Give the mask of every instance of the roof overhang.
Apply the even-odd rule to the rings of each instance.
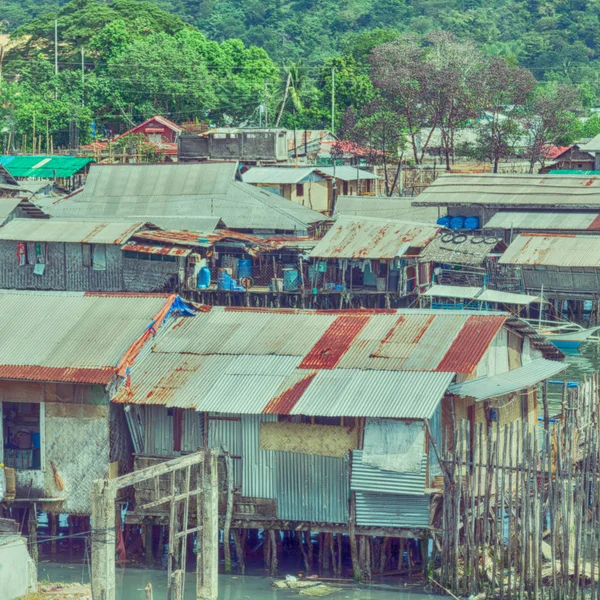
[[[449,387],[449,392],[456,395],[470,397],[478,401],[503,396],[507,394],[532,387],[567,368],[567,364],[539,358],[521,367],[502,374],[488,377],[483,377],[454,384]]]

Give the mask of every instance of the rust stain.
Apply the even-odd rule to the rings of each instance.
[[[304,358],[298,367],[300,369],[324,369],[331,370],[335,368],[339,361],[349,348],[356,337],[370,319],[370,316],[339,316],[329,327]]]
[[[262,412],[262,414],[289,414],[313,380],[318,372],[310,372],[278,396],[270,400]]]
[[[592,177],[592,178],[587,181],[586,180],[585,186],[588,187],[592,185],[598,178],[596,177]]]
[[[414,338],[411,343],[413,345],[417,345],[420,340],[427,330],[433,321],[434,321],[435,317],[434,315],[430,315],[418,333]]]
[[[595,218],[592,222],[587,228],[589,230],[596,230],[600,229],[600,214],[595,217]]]
[[[136,243],[130,243],[123,246],[122,250],[158,255],[181,256],[187,255],[190,251],[186,248],[179,248],[171,246],[166,246],[162,247],[145,245]]]
[[[443,358],[434,371],[441,372],[471,373],[477,366],[490,345],[506,320],[507,316],[470,316],[461,329]]]
[[[5,379],[69,383],[82,383],[106,385],[113,379],[117,371],[116,367],[80,368],[70,367],[66,368],[58,367],[46,367],[26,365],[0,365],[0,378]]]
[[[106,224],[100,224],[93,228],[92,231],[81,240],[81,243],[91,243],[91,242],[96,235],[101,231],[106,228]],[[116,243],[119,243],[117,239]]]

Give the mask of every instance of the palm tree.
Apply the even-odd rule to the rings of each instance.
[[[283,97],[277,119],[276,123],[276,127],[278,126],[289,97],[296,112],[302,112],[303,106],[301,97],[303,88],[305,85],[306,79],[304,67],[301,63],[291,63],[285,69],[284,73],[285,77],[285,87],[283,93]]]

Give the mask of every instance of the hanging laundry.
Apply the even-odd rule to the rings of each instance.
[[[36,262],[39,264],[45,264],[45,244],[43,244],[39,242],[35,244],[35,248]]]
[[[26,247],[24,243],[20,243],[18,244],[17,245],[16,254],[19,267],[20,266],[25,266],[26,264]]]

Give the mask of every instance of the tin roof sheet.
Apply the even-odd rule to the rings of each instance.
[[[105,373],[91,374],[92,382],[106,381],[105,369],[111,369],[114,375],[116,365],[122,356],[143,333],[152,322],[153,317],[163,308],[168,300],[163,296],[107,296],[70,292],[58,293],[1,291],[0,296],[0,310],[3,316],[0,326],[0,377],[10,378],[70,381],[86,376],[87,371],[101,371]],[[64,379],[57,379],[62,370]]]
[[[570,267],[588,267],[595,268],[600,267],[600,236],[593,235],[545,234],[521,234],[511,244],[499,260],[500,264]]]
[[[352,457],[351,490],[365,492],[370,492],[392,494],[423,495],[425,492],[427,468],[427,455],[423,453],[420,471],[408,473],[403,473],[383,470],[373,466],[363,463],[363,450],[353,450]]]
[[[69,156],[47,156],[43,155],[35,156],[22,156],[6,155],[0,157],[0,162],[10,173],[13,177],[20,178],[26,178],[31,177],[49,179],[71,177],[83,169],[88,165],[95,162],[93,158],[85,158]]]
[[[151,349],[138,359],[132,368],[130,388],[120,390],[115,402],[157,404],[239,414],[286,414],[328,416],[350,416],[423,419],[431,417],[456,373],[472,373],[507,318],[522,325],[524,335],[530,335],[525,324],[505,314],[402,309],[389,311],[383,314],[370,311],[334,311],[242,309],[212,307],[209,311],[173,324],[168,330],[162,330]],[[547,355],[551,355],[553,345],[544,346],[541,336],[531,341]]]
[[[499,211],[485,225],[485,229],[505,229],[528,230],[568,230],[586,230],[593,231],[600,230],[600,212],[552,212],[546,211],[530,212]]]
[[[140,243],[136,241],[132,241],[122,246],[122,250],[127,251],[144,253],[145,254],[151,254],[171,256],[187,256],[193,251],[190,248],[174,246],[164,246]]]
[[[317,172],[332,178],[339,179],[343,181],[370,180],[382,179],[380,177],[369,171],[350,166],[337,166],[335,167],[316,167],[315,169]]]
[[[539,358],[521,367],[499,375],[488,377],[482,377],[449,386],[449,391],[454,394],[471,397],[477,400],[481,400],[500,396],[531,387],[548,378],[566,369],[567,365],[560,362]]]
[[[439,216],[444,216],[447,210],[436,207],[416,207],[412,205],[414,197],[385,197],[363,196],[349,196],[339,195],[336,200],[334,216],[358,216],[385,219],[390,219],[424,223],[435,224]]]
[[[430,496],[424,494],[420,496],[406,495],[395,495],[360,492],[356,492],[356,525],[367,527],[395,527],[419,529],[428,529],[430,516]]]
[[[294,184],[302,182],[309,179],[315,172],[315,167],[309,167],[295,168],[291,167],[252,167],[242,175],[242,179],[245,183],[254,184],[272,184],[277,185]],[[323,176],[318,176],[314,179],[323,179]]]
[[[536,296],[506,292],[478,287],[467,287],[447,285],[435,285],[423,292],[422,296],[427,297],[453,298],[467,300],[475,300],[478,302],[484,302],[504,304],[514,304],[524,306],[535,302],[539,302],[540,298]]]
[[[145,222],[115,222],[105,223],[93,221],[65,221],[57,219],[37,219],[21,218],[12,220],[0,229],[0,240],[9,240],[28,242],[88,243],[120,245],[124,243],[136,232],[145,226]]]
[[[310,257],[329,258],[355,258],[388,259],[405,255],[410,247],[420,248],[428,244],[440,230],[440,226],[389,220],[340,216],[324,237],[310,253]]]
[[[82,193],[72,195],[48,208],[54,217],[70,216],[82,219],[103,218],[138,219],[157,223],[156,217],[171,218],[220,218],[228,227],[236,229],[261,229],[305,232],[310,224],[325,221],[326,217],[307,208],[264,190],[236,180],[237,163],[199,163],[187,164],[167,163],[148,165],[94,165],[91,169]]]
[[[468,235],[468,236],[453,237],[450,233],[435,236],[419,255],[419,260],[441,263],[461,264],[470,265],[481,265],[498,244],[504,241],[491,237],[485,237]],[[467,238],[461,241],[454,241],[462,239],[462,237]]]
[[[501,206],[528,208],[550,207],[554,210],[581,208],[598,208],[600,204],[600,176],[560,175],[498,174],[483,174],[469,175],[445,174],[439,178],[414,199],[415,206]]]

